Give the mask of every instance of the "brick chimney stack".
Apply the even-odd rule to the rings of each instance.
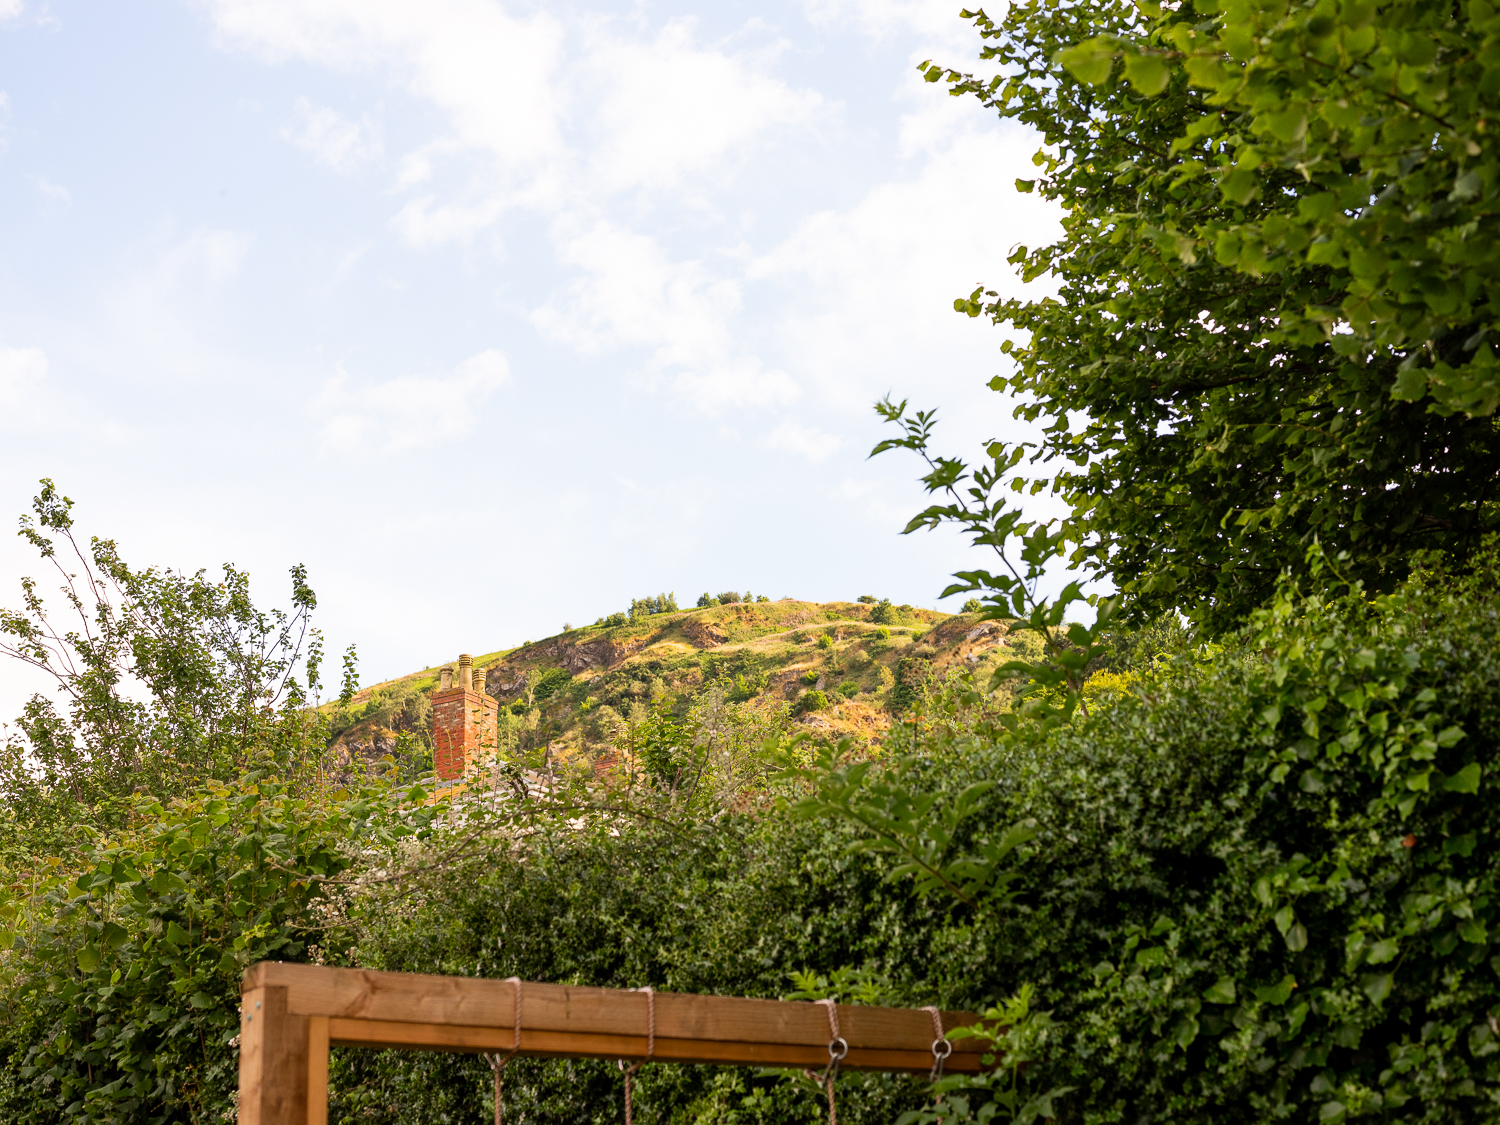
[[[476,679],[471,654],[461,654],[458,661],[456,685],[452,665],[442,668],[439,690],[432,696],[434,749],[434,762],[438,778],[445,780],[460,779],[468,765],[477,761],[483,752],[493,753],[496,743],[498,720],[498,701],[485,692],[486,671],[481,668]]]

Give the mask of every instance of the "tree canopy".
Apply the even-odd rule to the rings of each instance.
[[[1022,0],[1001,19],[969,12],[999,73],[990,78],[924,63],[924,76],[1041,132],[1037,177],[1015,185],[1063,204],[1064,237],[1051,246],[1018,248],[1010,259],[1026,278],[1054,277],[1058,297],[1007,301],[981,286],[955,306],[1023,331],[1006,349],[1017,367],[990,385],[1021,400],[1020,416],[1045,422],[1045,436],[1024,466],[1015,447],[991,446],[994,467],[1017,491],[1053,489],[1073,506],[1063,530],[1078,562],[1110,576],[1140,611],[1173,605],[1218,628],[1243,619],[1287,568],[1299,569],[1312,539],[1351,556],[1340,576],[1388,590],[1425,550],[1462,561],[1500,521],[1500,437],[1495,420],[1500,374],[1489,337],[1500,315],[1500,161],[1486,134],[1500,100],[1500,17],[1488,3],[1200,1],[1175,4]]]

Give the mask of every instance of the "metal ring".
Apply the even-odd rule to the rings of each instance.
[[[945,1038],[939,1040],[935,1040],[931,1046],[931,1051],[935,1059],[939,1061],[946,1060],[951,1054],[953,1049],[950,1041]],[[942,1050],[938,1050],[941,1046]]]
[[[831,1063],[841,1061],[847,1056],[849,1048],[848,1044],[841,1036],[831,1041],[828,1046],[828,1051]]]

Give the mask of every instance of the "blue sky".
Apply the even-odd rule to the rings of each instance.
[[[882,434],[870,404],[887,391],[939,409],[945,447],[975,453],[981,440],[1021,433],[986,380],[1006,368],[998,329],[954,314],[951,300],[981,282],[1020,295],[1006,253],[1057,237],[1057,213],[1011,185],[1030,170],[1037,139],[919,79],[923,58],[977,68],[979,41],[951,0],[809,0],[803,3],[506,4],[492,0],[225,0],[147,5],[0,0],[0,513],[21,514],[43,475],[76,500],[82,531],[116,537],[128,560],[196,570],[230,560],[251,570],[261,599],[284,599],[288,566],[307,563],[330,645],[359,644],[364,681],[554,633],[664,589],[687,601],[726,588],[823,600],[873,594],[933,606],[949,571],[978,562],[954,535],[897,535],[922,500],[911,459],[865,456]],[[18,576],[38,569],[20,541],[0,535],[0,603],[16,604]]]

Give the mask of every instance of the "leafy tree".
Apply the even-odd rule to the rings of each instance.
[[[650,595],[643,598],[632,600],[629,612],[630,619],[663,613],[678,612],[678,606],[673,593],[662,593],[654,596]]]
[[[1037,178],[1016,183],[1062,205],[1064,236],[1052,246],[1018,249],[1010,259],[1026,279],[1053,277],[1058,297],[1007,301],[981,286],[955,306],[1021,331],[1003,346],[1018,366],[990,386],[1021,401],[1017,414],[1046,423],[1037,448],[991,444],[981,492],[1051,490],[1073,505],[1057,545],[1092,572],[1107,574],[1141,613],[1174,605],[1218,631],[1246,618],[1286,567],[1302,572],[1309,542],[1350,553],[1338,574],[1388,591],[1426,550],[1462,562],[1500,521],[1500,373],[1489,338],[1500,314],[1500,156],[1486,138],[1500,99],[1500,18],[1488,2],[1452,5],[1331,0],[1289,6],[1272,0],[1201,0],[1180,4],[1022,0],[1001,19],[970,12],[998,74],[988,78],[924,63],[924,76],[1042,133]],[[968,466],[942,462],[955,480]]]
[[[881,625],[890,625],[898,622],[898,613],[889,598],[882,598],[872,606],[869,616],[871,622]]]
[[[23,609],[0,611],[0,652],[53,680],[57,696],[32,695],[0,753],[0,798],[19,823],[50,831],[79,822],[108,822],[112,799],[137,790],[164,799],[211,778],[228,779],[265,753],[289,773],[315,765],[327,733],[310,710],[320,687],[321,640],[310,619],[317,602],[302,566],[293,567],[290,609],[262,611],[250,599],[249,574],[226,564],[220,579],[128,565],[113,540],[92,538],[86,552],[75,537],[71,501],[44,479],[30,516],[22,517],[21,530],[59,581],[63,614],[55,614],[36,579],[23,579]],[[354,688],[352,648],[345,665],[345,701]]]

